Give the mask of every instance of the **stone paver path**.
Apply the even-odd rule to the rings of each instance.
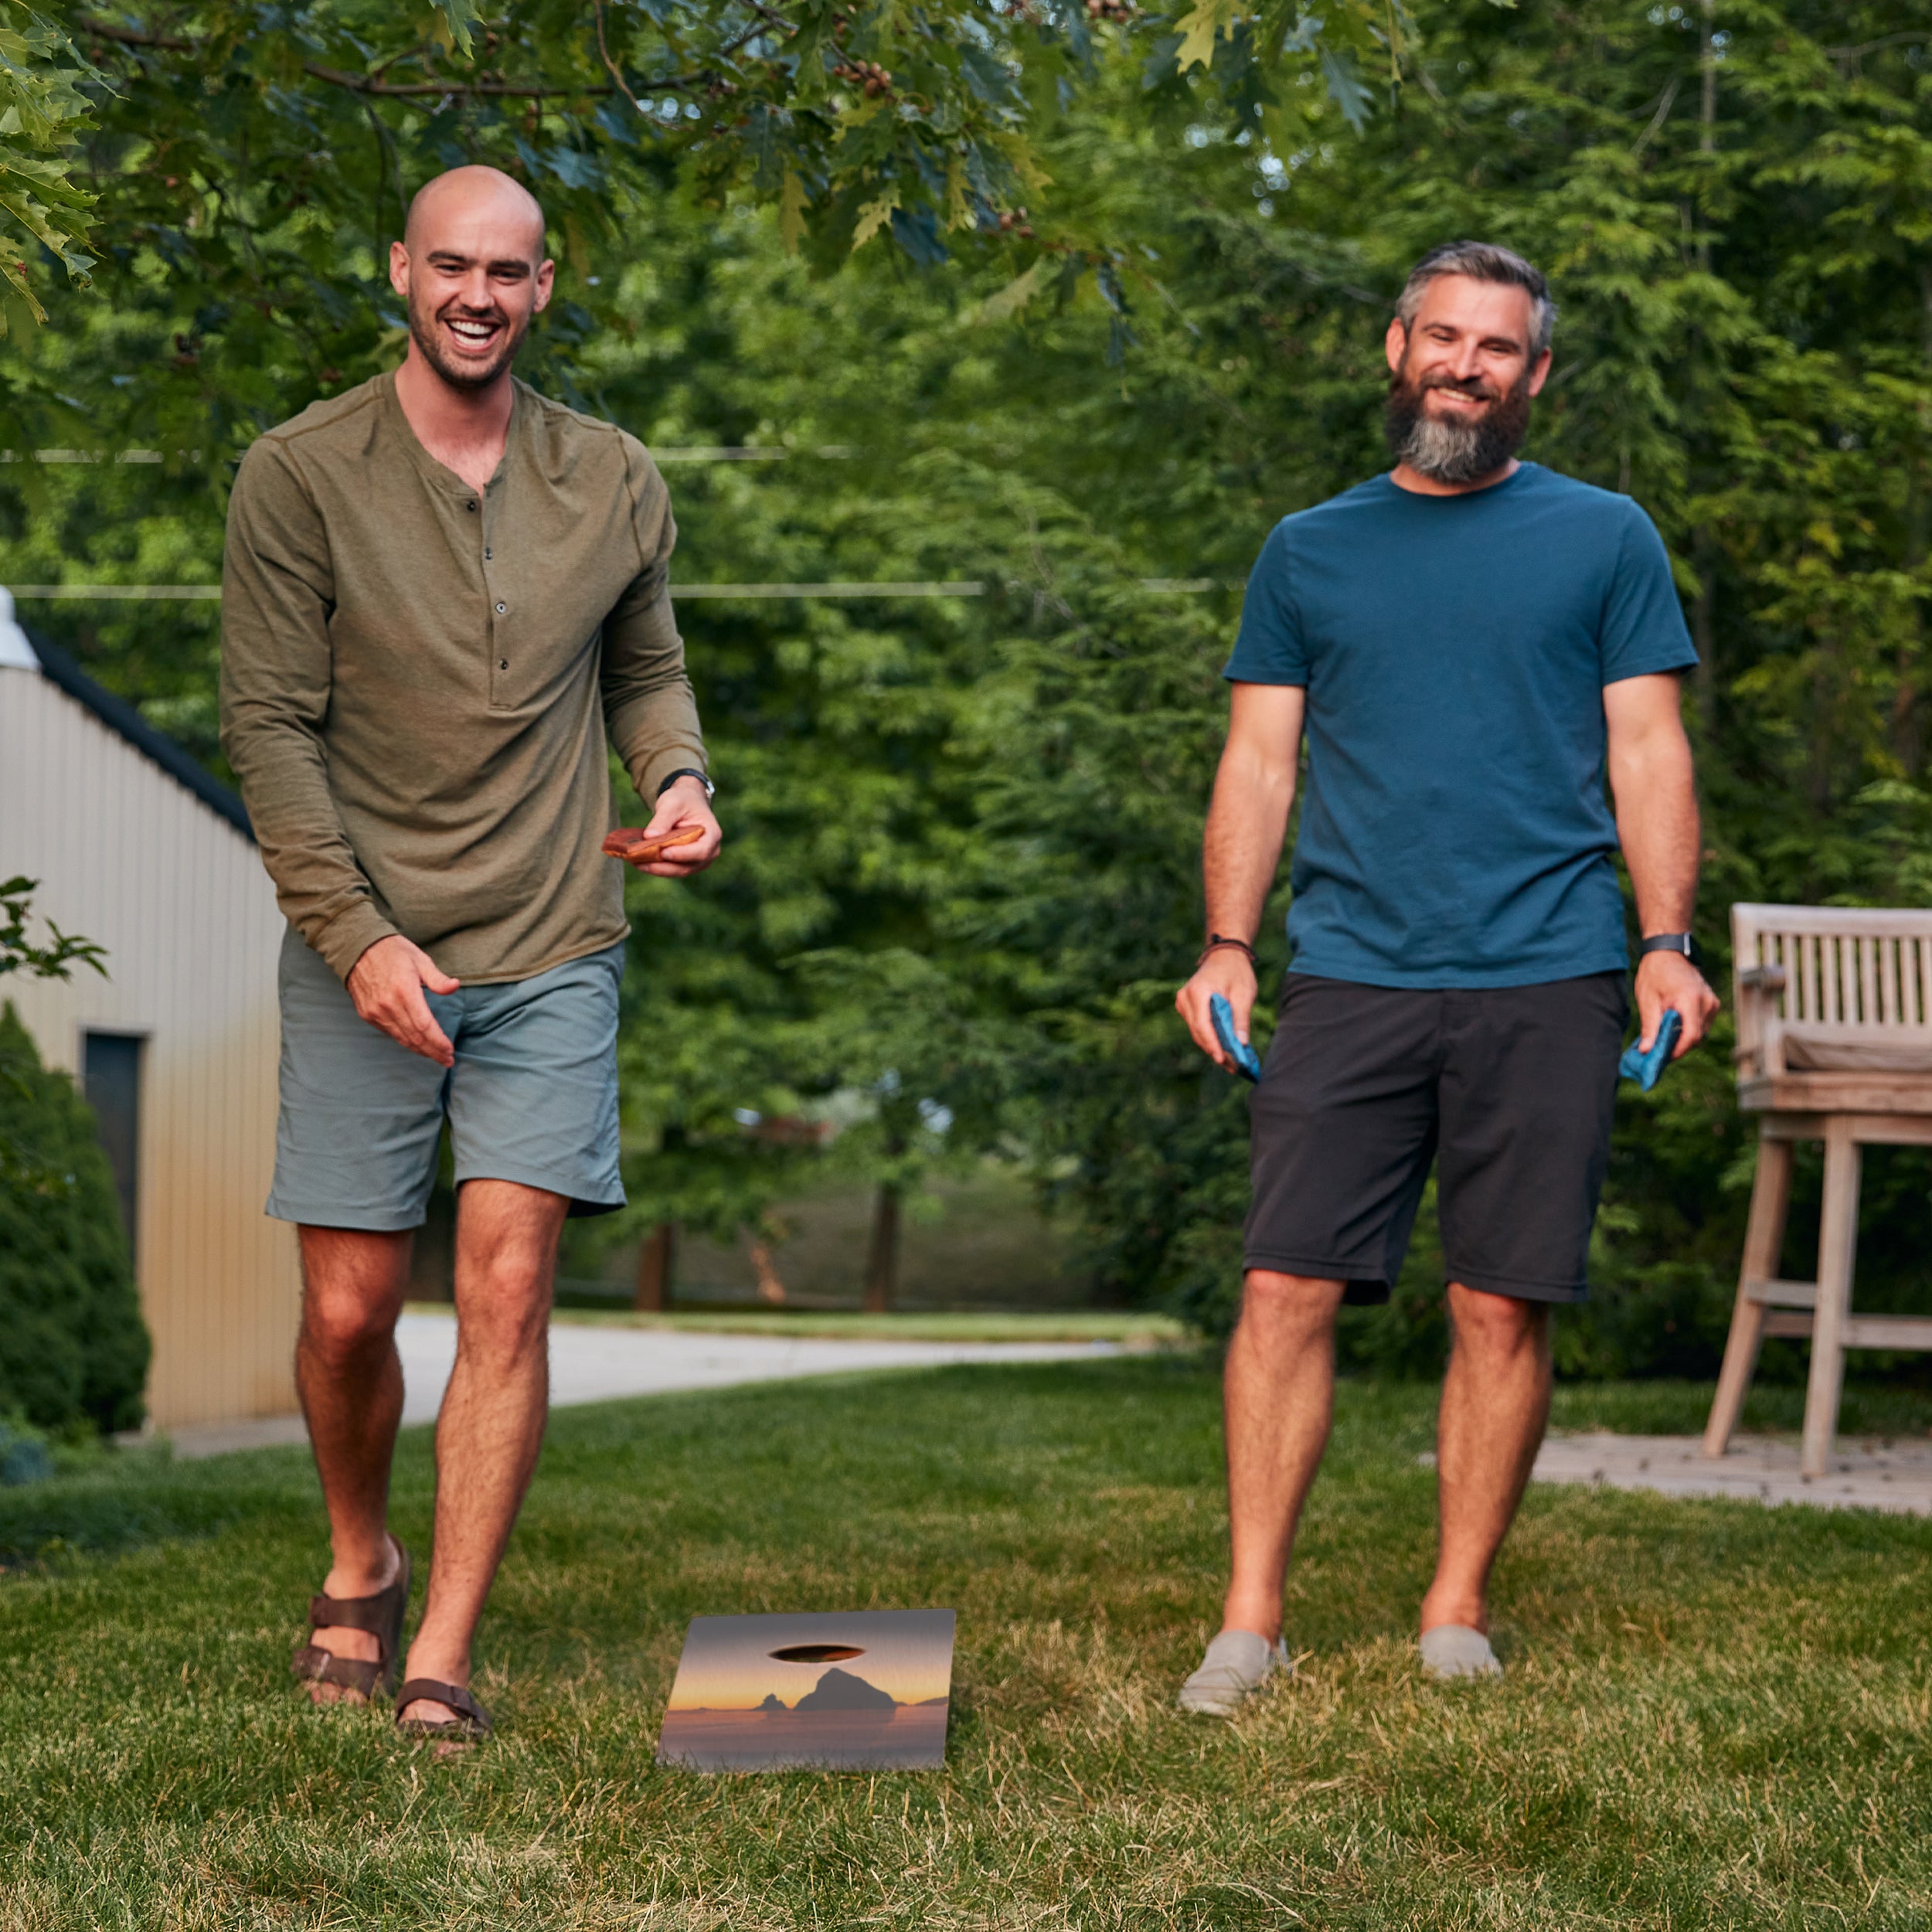
[[[1544,1443],[1532,1480],[1649,1490],[1670,1495],[1728,1497],[1768,1504],[1791,1503],[1828,1508],[1866,1508],[1901,1513],[1932,1515],[1932,1440],[1908,1438],[1840,1438],[1828,1475],[1814,1481],[1800,1475],[1798,1438],[1737,1436],[1724,1458],[1706,1461],[1698,1437],[1594,1434],[1553,1436]]]

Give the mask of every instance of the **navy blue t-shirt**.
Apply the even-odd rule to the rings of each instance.
[[[1240,634],[1223,675],[1230,681],[1305,686],[1308,768],[1287,924],[1294,971],[1389,988],[1470,988],[1526,985],[1628,968],[1614,820],[1605,791],[1604,685],[1637,675],[1681,670],[1696,662],[1660,536],[1633,501],[1526,463],[1500,485],[1446,498],[1406,492],[1383,475],[1279,523],[1267,538],[1249,583]]]

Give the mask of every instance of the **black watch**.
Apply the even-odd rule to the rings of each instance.
[[[687,777],[696,779],[703,787],[708,801],[715,798],[716,787],[706,773],[696,768],[679,768],[667,776],[657,789],[656,797],[662,797],[664,791],[679,779]]]
[[[1639,957],[1655,952],[1668,951],[1681,954],[1694,967],[1702,970],[1703,955],[1692,934],[1688,932],[1655,934],[1642,939],[1638,949]]]

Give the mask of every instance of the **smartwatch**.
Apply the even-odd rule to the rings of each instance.
[[[665,791],[679,778],[688,777],[696,778],[703,787],[708,801],[715,798],[716,787],[706,773],[696,768],[687,767],[675,770],[668,775],[658,788],[655,796],[661,797]]]
[[[1657,934],[1642,939],[1638,947],[1639,957],[1655,952],[1669,951],[1681,954],[1694,967],[1701,970],[1703,961],[1702,954],[1692,934],[1688,932]]]

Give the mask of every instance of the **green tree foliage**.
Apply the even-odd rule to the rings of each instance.
[[[541,186],[566,270],[530,372],[667,451],[719,444],[783,449],[784,461],[673,466],[682,582],[975,580],[975,598],[681,604],[723,791],[726,855],[692,891],[640,882],[624,1043],[641,1211],[748,1218],[819,1154],[743,1128],[856,1094],[887,1104],[844,1145],[876,1175],[970,1145],[1020,1148],[1087,1228],[1106,1281],[1224,1320],[1234,1281],[1246,1158],[1239,1094],[1185,1042],[1168,1003],[1200,939],[1195,851],[1223,711],[1218,676],[1244,574],[1270,522],[1380,468],[1381,332],[1406,267],[1434,241],[1477,233],[1516,245],[1549,270],[1564,312],[1529,454],[1643,502],[1662,528],[1705,662],[1689,697],[1708,803],[1705,936],[1736,898],[1923,903],[1932,825],[1923,638],[1932,402],[1932,46],[1906,0],[1588,0],[1557,10],[1442,0],[1375,19],[1336,9],[1317,45],[1286,14],[1196,8],[1124,26],[1102,9],[1085,55],[1067,15],[1002,14],[1039,169],[1026,222],[946,231],[940,200],[904,200],[855,254],[862,182],[813,197],[803,239],[750,168],[705,175],[715,114],[651,133],[576,94],[519,107],[481,90],[394,97],[261,66],[267,53],[233,40],[193,91],[172,53],[137,50],[147,128],[104,107],[99,174],[146,200],[80,325],[8,350],[9,394],[54,422],[62,396],[102,399],[95,445],[153,447],[162,461],[8,471],[2,561],[12,580],[211,580],[219,552],[220,457],[265,423],[396,356],[400,324],[376,271],[405,187],[440,155],[502,158]],[[1705,1366],[1734,1267],[1750,1160],[1720,1036],[1648,1099],[1624,1101],[1597,1265],[1606,1292],[1559,1342],[1573,1372]],[[81,654],[175,729],[206,734],[213,642],[192,606],[142,607],[67,620]],[[1921,1155],[1873,1161],[1861,1292],[1872,1305],[1923,1294],[1929,1180]],[[487,72],[595,78],[583,22],[536,12]],[[1420,1367],[1440,1348],[1440,1323],[1420,1294],[1353,1322],[1349,1349]],[[937,271],[896,217],[923,207],[954,260]],[[371,25],[366,77],[403,32]],[[457,71],[433,48],[397,73]],[[617,59],[641,76],[651,28]],[[1282,964],[1277,903],[1262,949]]]
[[[1739,897],[1922,903],[1926,470],[1932,396],[1923,199],[1932,184],[1927,43],[1910,9],[1784,6],[1768,9],[1605,5],[1502,19],[1467,5],[1424,12],[1425,53],[1398,112],[1373,117],[1359,139],[1284,152],[1198,122],[1199,152],[1233,164],[1170,229],[1163,261],[1176,310],[1141,309],[1135,323],[1172,406],[1142,410],[1139,447],[1107,452],[1121,479],[1179,472],[1207,515],[1183,521],[1196,568],[1240,568],[1271,515],[1342,488],[1372,468],[1383,323],[1402,270],[1427,244],[1458,233],[1494,235],[1546,264],[1564,303],[1557,376],[1541,408],[1532,454],[1644,502],[1665,532],[1706,661],[1692,703],[1709,806],[1706,929]],[[1573,1369],[1704,1366],[1734,1267],[1750,1152],[1730,1100],[1722,1038],[1648,1102],[1626,1101],[1598,1261],[1608,1292],[1559,1344]],[[1153,1275],[1226,1306],[1232,1272],[1220,1189],[1240,1150],[1236,1134],[1176,1177],[1182,1199],[1213,1206],[1198,1233],[1175,1221]],[[1895,1183],[1867,1197],[1873,1300],[1923,1290],[1923,1267],[1901,1262],[1924,1233],[1923,1162],[1906,1156]],[[1399,1309],[1380,1321],[1379,1347],[1430,1338]],[[1140,1068],[1121,1069],[1120,1100],[1150,1090]],[[1260,219],[1234,214],[1243,174]],[[1219,1243],[1223,1258],[1205,1279],[1193,1258]],[[1131,480],[1109,502],[1136,514]],[[1186,1136],[1146,1136],[1185,1155]]]
[[[75,964],[84,964],[105,978],[104,949],[96,943],[66,932],[49,920],[45,939],[33,937],[31,903],[38,882],[20,875],[0,883],[0,979],[18,972],[37,978],[68,979]],[[0,1128],[0,1185],[11,1185],[32,1192],[39,1191],[53,1176],[43,1160],[19,1140]],[[38,1061],[22,1060],[16,1064],[6,1043],[0,1040],[0,1086],[12,1085],[23,1097],[29,1090],[26,1077],[37,1067]]]
[[[302,0],[267,10],[248,0],[196,0],[196,4],[76,14],[71,25],[95,68],[93,120],[43,23],[22,39],[20,98],[39,100],[50,142],[85,129],[84,175],[101,198],[100,277],[119,317],[122,359],[111,372],[90,355],[55,359],[65,378],[12,398],[18,446],[156,444],[173,464],[216,474],[258,430],[302,401],[358,379],[393,355],[401,321],[386,287],[386,256],[413,188],[443,167],[485,161],[519,175],[546,202],[564,274],[545,375],[572,396],[577,350],[616,318],[604,291],[629,245],[632,209],[680,184],[715,207],[733,200],[774,209],[784,244],[828,270],[882,234],[926,266],[1015,236],[1075,272],[1090,264],[1117,298],[1122,250],[1070,211],[1037,230],[1024,209],[1051,189],[1037,157],[1043,131],[1111,65],[1145,60],[1170,77],[1183,53],[1247,94],[1289,67],[1318,77],[1354,111],[1355,57],[1399,18],[1379,0],[1335,0],[1325,18],[1254,42],[1217,0],[1167,21],[1120,0],[935,0],[913,9],[840,1],[512,0],[486,14],[468,0],[421,12],[366,0]],[[39,163],[46,196],[75,199],[56,163]]]
[[[87,87],[100,88],[102,77],[80,56],[66,32],[31,8],[7,0],[0,8],[0,335],[21,311],[39,321],[46,317],[28,272],[28,262],[44,252],[83,285],[93,260],[83,250],[94,197],[71,179],[71,158],[75,143],[92,124]]]
[[[97,944],[65,932],[49,920],[46,940],[35,940],[31,930],[31,901],[38,882],[20,875],[0,883],[0,978],[20,971],[36,978],[68,978],[73,964],[83,964],[104,974],[104,950]]]
[[[15,1413],[40,1429],[124,1429],[138,1424],[151,1345],[138,1305],[111,1175],[87,1107],[65,1075],[46,1070],[10,1002],[0,1008],[0,1049],[11,1077],[0,1083],[0,1142],[24,1149],[29,1165],[0,1172],[0,1415]]]

